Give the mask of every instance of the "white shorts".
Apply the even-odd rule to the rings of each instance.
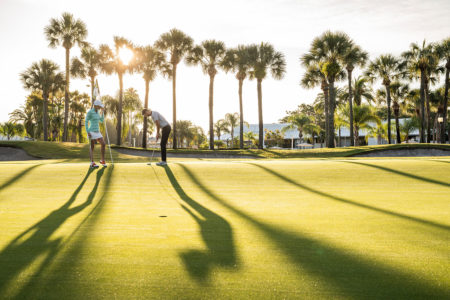
[[[89,139],[94,140],[96,140],[104,137],[102,135],[100,132],[90,132],[91,138]]]

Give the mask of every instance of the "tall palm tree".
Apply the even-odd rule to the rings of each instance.
[[[427,46],[425,39],[421,46],[415,42],[410,45],[410,50],[403,52],[402,56],[407,64],[408,70],[411,78],[415,78],[420,76],[420,102],[421,115],[420,138],[420,142],[425,144],[425,103],[426,99],[425,91],[425,87],[427,79],[427,70],[430,66],[430,59],[432,59],[432,47],[429,43]],[[428,136],[427,140],[430,138]]]
[[[236,78],[238,81],[238,87],[239,105],[240,113],[239,111],[240,121],[240,149],[243,149],[244,142],[243,131],[244,120],[243,113],[243,99],[242,95],[243,83],[247,77],[250,69],[250,63],[249,46],[240,45],[236,48],[227,50],[226,56],[223,61],[222,67],[226,72],[231,71],[236,73]]]
[[[360,47],[356,45],[350,40],[350,44],[343,58],[343,63],[347,72],[348,86],[348,101],[350,109],[350,136],[351,146],[355,145],[354,141],[353,130],[353,111],[352,106],[353,108],[352,93],[352,73],[355,67],[359,66],[360,67],[364,66],[368,58],[368,52],[362,51]]]
[[[449,79],[450,65],[450,38],[449,37],[436,46],[436,50],[441,60],[443,60],[445,64],[445,88],[444,97],[441,110],[442,110],[443,124],[442,122],[440,142],[445,143],[445,130],[447,122],[448,99],[448,92],[450,83]]]
[[[323,100],[323,110],[325,114],[325,127],[326,129],[325,134],[326,138],[329,133],[328,131],[329,109],[329,102],[328,83],[326,77],[320,70],[320,66],[317,64],[311,65],[308,59],[309,54],[305,54],[301,59],[303,65],[310,64],[302,78],[300,83],[302,87],[307,88],[314,88],[320,84],[322,90]],[[328,147],[328,141],[325,137],[326,146]]]
[[[193,46],[193,39],[180,30],[174,28],[168,32],[161,35],[160,37],[155,43],[156,48],[169,53],[170,57],[169,63],[171,64],[170,77],[172,78],[173,98],[173,135],[176,136],[176,87],[177,65],[180,63],[184,56],[188,54],[191,50]],[[176,149],[177,145],[176,139],[174,139],[173,144],[173,148]]]
[[[259,124],[259,143],[258,148],[262,150],[264,143],[263,117],[262,98],[262,82],[266,77],[269,69],[273,78],[278,80],[282,79],[286,71],[286,64],[284,55],[280,52],[275,51],[274,47],[270,44],[262,42],[262,44],[250,46],[249,50],[251,71],[250,72],[250,79],[257,79],[258,108]]]
[[[74,57],[71,63],[70,72],[72,76],[84,79],[88,77],[90,79],[91,95],[91,106],[93,106],[94,98],[94,94],[95,80],[101,69],[103,62],[101,52],[90,46],[82,47],[80,58]]]
[[[20,74],[20,78],[23,84],[24,88],[34,91],[41,91],[43,98],[43,123],[44,141],[48,141],[48,101],[50,93],[53,93],[65,86],[64,73],[58,72],[59,66],[55,63],[47,59],[43,59],[39,62],[35,62],[25,71]]]
[[[390,54],[384,54],[386,55],[381,55],[373,61],[370,64],[367,71],[366,70],[366,75],[372,82],[379,78],[382,80],[382,84],[385,86],[386,92],[387,107],[388,137],[388,143],[391,144],[391,91],[390,86],[393,81],[403,76],[404,74],[404,64],[397,58]]]
[[[320,71],[326,78],[328,83],[329,103],[329,110],[327,126],[328,133],[327,136],[327,147],[334,147],[334,114],[336,106],[336,93],[334,84],[341,79],[339,75],[343,71],[344,67],[342,61],[348,51],[351,44],[350,39],[344,32],[335,32],[327,31],[320,36],[315,38],[312,43],[309,52],[302,57],[302,61],[305,66],[317,65],[320,67]]]
[[[397,144],[401,143],[400,127],[399,120],[400,110],[402,105],[401,104],[405,103],[405,99],[408,95],[410,91],[409,89],[409,85],[400,83],[399,81],[395,81],[390,84],[390,92],[393,103],[393,107],[395,120],[396,134],[396,142]],[[379,90],[379,95],[386,98],[386,94],[384,90]]]
[[[59,20],[55,18],[50,19],[50,25],[46,26],[44,30],[45,36],[49,43],[49,47],[55,48],[55,47],[60,45],[65,48],[66,70],[65,77],[65,107],[64,122],[63,141],[67,141],[68,129],[69,104],[70,66],[70,49],[76,44],[81,48],[87,46],[88,44],[85,40],[88,34],[85,23],[79,19],[75,19],[71,13],[64,12]]]
[[[146,46],[144,47],[139,47],[136,49],[137,61],[137,70],[143,74],[143,78],[145,82],[145,93],[144,108],[148,109],[148,104],[149,90],[150,82],[156,78],[158,72],[163,72],[163,73],[167,70],[166,59],[165,55],[161,52],[151,46]],[[147,149],[147,135],[148,127],[147,116],[144,116],[143,126],[142,147]]]
[[[201,66],[204,73],[209,75],[210,79],[209,88],[209,121],[210,143],[210,150],[214,150],[213,113],[213,105],[214,83],[214,79],[218,71],[217,69],[222,65],[225,56],[226,50],[225,45],[222,41],[210,40],[206,40],[201,43],[201,45],[194,47],[191,52],[186,59],[187,63],[192,64],[198,64]]]
[[[128,40],[122,37],[114,36],[114,51],[107,45],[100,45],[100,52],[103,60],[102,67],[103,72],[109,75],[113,73],[117,73],[119,80],[119,104],[117,114],[117,145],[121,145],[122,139],[122,117],[123,95],[123,77],[126,72],[133,72],[133,66],[122,61],[122,59],[120,56],[121,51],[125,48],[132,49],[133,47],[132,43]]]

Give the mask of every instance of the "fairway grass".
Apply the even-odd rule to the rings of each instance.
[[[144,163],[118,163],[105,169],[89,171],[85,162],[38,161],[15,163],[1,162],[0,168],[0,298],[81,299],[361,299],[450,299],[450,208],[450,158],[326,159],[211,161],[189,161],[169,163],[168,167],[149,166]]]

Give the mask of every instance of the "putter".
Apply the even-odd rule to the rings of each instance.
[[[149,163],[147,163],[147,165],[151,165],[153,158],[154,153],[156,148],[153,148],[151,159]],[[156,140],[156,144],[157,142],[159,140]]]

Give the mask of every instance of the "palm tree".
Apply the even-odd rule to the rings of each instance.
[[[342,32],[335,32],[327,31],[320,36],[314,39],[308,53],[302,57],[303,64],[308,67],[314,65],[319,66],[321,73],[325,76],[328,83],[328,91],[329,95],[327,131],[327,147],[334,147],[334,114],[336,106],[336,92],[333,84],[343,78],[339,77],[343,70],[342,60],[343,60],[351,45],[349,36]]]
[[[321,85],[323,100],[323,110],[325,114],[325,129],[326,127],[325,136],[327,137],[328,133],[329,107],[329,102],[328,83],[324,74],[320,70],[320,66],[317,64],[313,65],[309,65],[306,71],[301,80],[301,86],[305,88],[313,88],[319,85]],[[310,64],[308,57],[308,53],[301,58],[303,65]],[[328,140],[326,139],[326,146],[328,146]]]
[[[367,77],[363,76],[358,76],[360,77],[355,78],[353,84],[353,94],[354,104],[360,106],[363,98],[370,104],[374,99],[372,89],[366,84],[370,81]]]
[[[382,80],[382,84],[385,86],[386,92],[387,107],[388,137],[388,143],[391,144],[391,107],[390,109],[391,101],[391,90],[390,88],[391,82],[399,78],[404,75],[403,68],[404,70],[404,64],[397,58],[390,54],[381,55],[370,63],[366,75],[372,82],[379,78]]]
[[[249,132],[244,133],[244,138],[249,141],[250,141],[251,144],[255,143],[256,139],[256,134],[253,132],[251,131],[247,131]]]
[[[440,59],[444,61],[445,65],[445,85],[444,97],[442,105],[442,113],[443,121],[441,130],[440,143],[446,143],[445,136],[445,130],[447,122],[448,99],[448,92],[450,83],[449,79],[450,65],[450,38],[449,37],[436,46],[436,51],[438,55],[439,55]]]
[[[193,44],[192,38],[188,36],[180,30],[176,29],[171,29],[170,31],[161,35],[159,39],[155,42],[155,46],[159,49],[163,51],[168,51],[170,57],[171,71],[169,76],[172,78],[173,96],[173,135],[176,136],[176,84],[177,66],[188,52],[191,51]],[[177,147],[176,139],[174,139],[173,144],[173,148],[176,149]]]
[[[239,114],[240,118],[240,149],[243,149],[244,142],[243,137],[243,127],[244,123],[243,110],[243,99],[242,94],[243,82],[247,77],[249,73],[250,67],[250,63],[249,46],[239,45],[237,48],[228,50],[222,63],[222,67],[226,72],[231,71],[236,73],[236,79],[238,80],[238,84],[239,106],[240,110]]]
[[[427,71],[430,67],[430,65],[434,60],[434,56],[432,52],[432,45],[428,44],[427,46],[425,39],[420,47],[418,43],[412,43],[409,50],[401,54],[407,64],[408,70],[411,78],[416,78],[414,77],[420,76],[420,101],[421,117],[420,140],[421,143],[425,143],[425,105],[426,97],[425,92],[427,81]],[[426,138],[429,140],[429,137]]]
[[[8,141],[10,138],[15,136],[18,135],[22,135],[24,131],[24,127],[22,124],[18,124],[11,122],[6,122],[2,124],[0,122],[0,133],[6,136]]]
[[[20,78],[23,84],[24,88],[34,91],[41,91],[43,98],[43,123],[44,141],[48,141],[48,103],[49,95],[64,87],[65,83],[64,74],[58,71],[59,67],[56,63],[46,59],[43,59],[39,62],[35,62],[25,71],[20,74]]]
[[[89,44],[85,40],[88,34],[85,23],[79,19],[75,19],[72,14],[65,12],[60,19],[50,18],[50,25],[46,26],[44,30],[45,36],[49,43],[49,47],[54,48],[60,45],[65,48],[66,67],[65,80],[65,108],[64,121],[63,142],[67,141],[68,133],[67,131],[69,111],[69,104],[70,66],[70,49],[76,44],[81,48],[86,46]]]
[[[249,47],[250,63],[251,68],[250,75],[250,79],[257,79],[258,108],[259,124],[259,143],[258,148],[263,150],[264,142],[263,118],[262,97],[262,82],[266,77],[269,69],[273,78],[278,80],[282,79],[286,71],[286,64],[284,56],[281,52],[277,52],[271,44],[262,42],[260,45],[254,45]]]
[[[405,120],[402,125],[401,123],[400,129],[400,133],[403,138],[403,142],[404,140],[407,144],[408,143],[408,139],[410,134],[416,129],[419,127],[419,121],[416,117],[412,117],[412,118],[405,119]]]
[[[143,78],[145,82],[145,93],[144,108],[147,110],[148,106],[149,88],[150,82],[154,80],[158,72],[161,71],[163,72],[167,70],[166,59],[164,54],[151,46],[137,48],[137,70],[143,74]],[[148,117],[144,116],[143,126],[142,147],[147,149],[147,139],[148,123],[147,121]]]
[[[377,124],[382,122],[376,115],[374,111],[373,107],[364,104],[360,106],[353,106],[353,112],[354,134],[356,143],[355,144],[357,147],[359,144],[359,129],[368,129],[372,127],[369,123],[372,122],[377,123]],[[344,115],[349,116],[349,106],[347,105],[344,109]],[[348,128],[350,123],[348,118],[346,121]]]
[[[88,46],[81,49],[80,60],[76,57],[72,59],[71,65],[70,72],[72,76],[84,79],[89,77],[90,81],[91,93],[91,106],[93,106],[94,98],[94,94],[95,80],[101,69],[103,62],[102,57],[99,51],[92,47]]]
[[[113,73],[117,73],[119,80],[119,99],[117,115],[117,145],[121,145],[122,139],[122,117],[123,95],[123,77],[126,72],[132,72],[134,66],[126,64],[128,62],[124,62],[120,56],[122,49],[126,48],[131,49],[133,48],[132,43],[128,40],[122,37],[114,36],[115,51],[114,51],[107,45],[100,45],[100,52],[103,59],[102,71],[109,75]]]
[[[213,101],[214,79],[218,71],[217,68],[222,66],[223,61],[225,56],[226,50],[224,42],[213,40],[206,40],[199,46],[194,47],[191,52],[186,59],[187,63],[192,64],[200,64],[204,73],[209,75],[210,79],[209,88],[209,118],[210,146],[210,150],[214,150],[213,113]]]
[[[222,133],[229,133],[228,125],[226,121],[223,119],[219,119],[214,125],[214,127],[213,132],[217,135],[218,139],[219,141]]]
[[[123,130],[123,140],[126,136],[128,131],[128,142],[131,147],[132,134],[133,128],[136,129],[136,120],[135,116],[138,112],[142,111],[142,103],[139,96],[137,92],[134,88],[129,88],[124,92],[123,109],[123,117],[125,126],[128,130]]]
[[[289,125],[283,127],[282,129],[282,133],[284,133],[288,130],[297,129],[299,133],[299,137],[300,143],[302,143],[303,133],[304,129],[309,126],[314,124],[311,124],[311,120],[307,115],[303,114],[294,114],[296,115],[291,115],[288,119],[288,121]]]
[[[237,127],[238,123],[238,121],[240,118],[239,114],[237,113],[227,113],[225,116],[225,121],[228,127],[229,125],[230,129],[229,131],[230,131],[232,143],[232,149],[234,146],[234,128]]]
[[[345,66],[347,72],[348,86],[348,102],[350,107],[349,112],[350,110],[350,136],[351,146],[355,145],[354,141],[353,130],[353,108],[352,110],[353,105],[352,96],[352,73],[355,67],[358,66],[363,67],[368,59],[368,53],[361,50],[361,48],[350,41],[350,44],[343,58],[343,63]]]

